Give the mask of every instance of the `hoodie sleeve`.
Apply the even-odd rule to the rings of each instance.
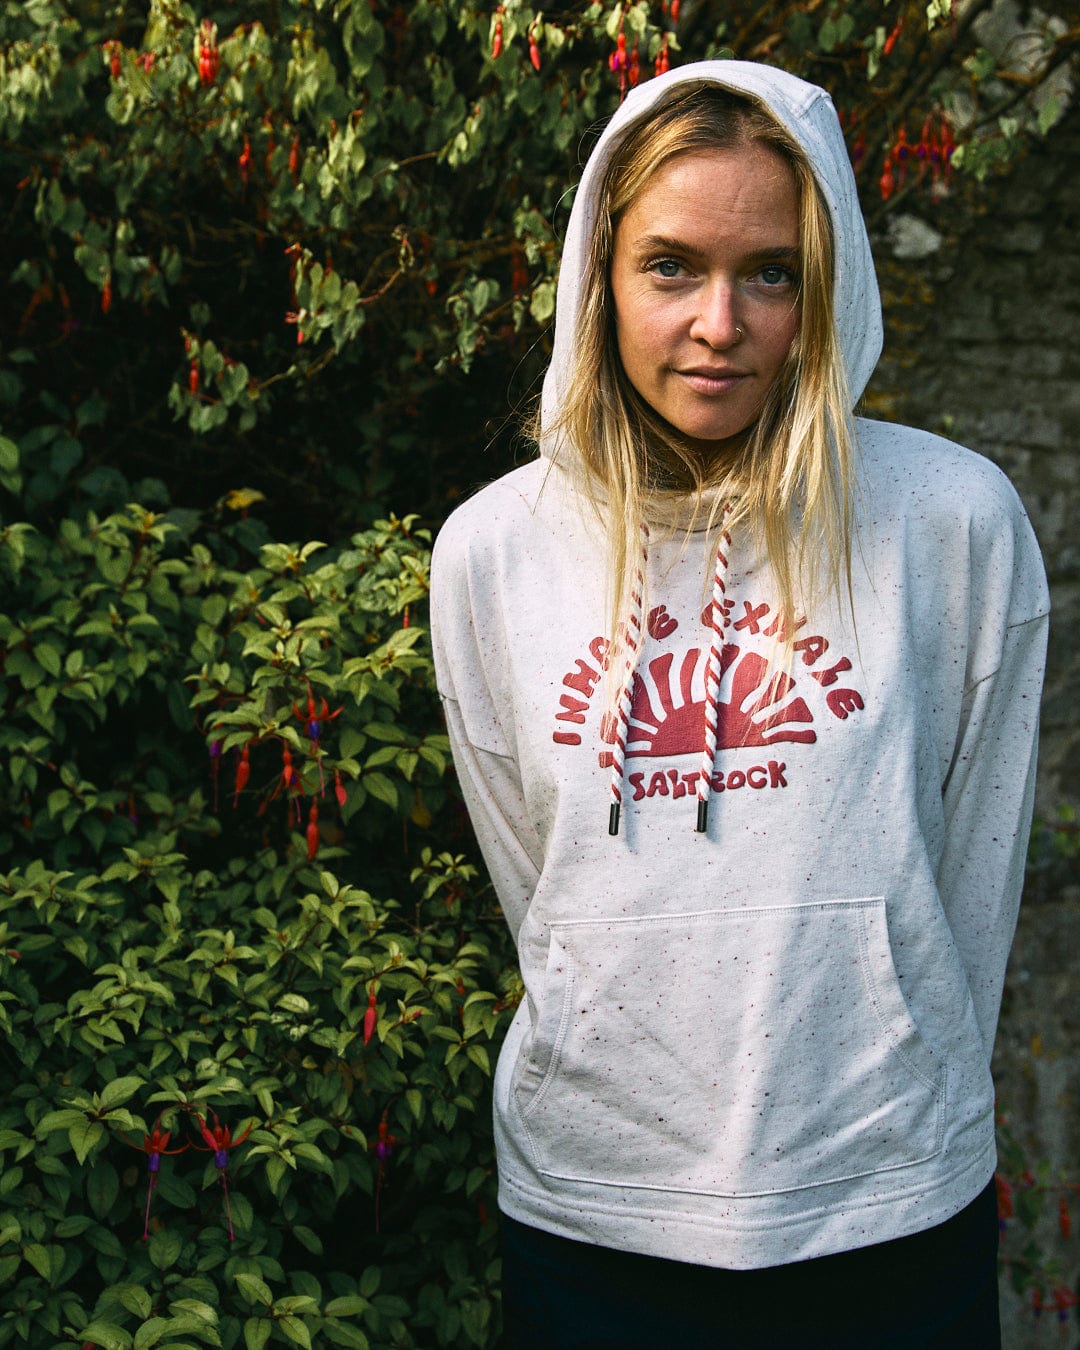
[[[963,701],[956,744],[944,785],[945,841],[936,881],[966,976],[988,1060],[992,1051],[1006,965],[1018,915],[1033,806],[1040,703],[1048,627],[1048,600],[1041,558],[1031,529],[1017,502],[1009,540],[996,550],[998,563],[1005,562],[1012,592],[1003,605],[1001,591],[982,613],[1001,613],[1001,621],[972,619],[978,666],[969,680]],[[984,569],[993,581],[994,566]]]
[[[431,631],[438,689],[442,699],[455,768],[467,810],[496,894],[515,937],[525,916],[540,875],[543,851],[529,812],[513,747],[514,743],[503,722],[504,702],[488,674],[498,670],[499,635],[481,629],[485,616],[488,624],[498,621],[498,606],[475,602],[470,577],[470,552],[467,526],[452,516],[438,538],[432,562]]]

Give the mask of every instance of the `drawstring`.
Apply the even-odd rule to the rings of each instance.
[[[729,563],[725,548],[731,548],[730,534],[723,530],[716,552],[709,615],[711,638],[705,673],[705,715],[704,742],[697,788],[697,833],[707,832],[708,810],[718,740],[721,668],[726,597],[726,579]],[[631,608],[623,631],[624,667],[613,731],[614,739],[611,760],[609,835],[617,835],[619,831],[624,770],[631,712],[633,684],[642,636],[643,614],[644,570],[648,560],[648,529],[643,527],[642,563],[636,568],[631,593]]]
[[[648,529],[643,525],[643,545],[640,565],[636,568],[631,593],[631,606],[623,634],[625,656],[623,677],[614,726],[614,743],[611,762],[611,802],[609,814],[609,835],[617,835],[619,828],[625,755],[629,729],[633,683],[642,631],[643,614],[644,570],[647,565]]]
[[[712,774],[714,770],[718,735],[720,678],[723,641],[724,607],[726,596],[725,581],[729,563],[724,547],[731,547],[730,537],[725,530],[717,547],[709,612],[711,639],[705,674],[705,736],[697,789],[697,832],[706,833]]]

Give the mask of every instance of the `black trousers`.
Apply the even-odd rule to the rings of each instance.
[[[992,1182],[972,1204],[940,1226],[897,1240],[803,1262],[759,1270],[730,1271],[612,1250],[551,1235],[502,1216],[504,1350],[999,1350],[996,1196]]]

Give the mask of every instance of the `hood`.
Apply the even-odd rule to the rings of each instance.
[[[596,225],[599,188],[611,157],[631,129],[675,89],[686,84],[710,83],[754,96],[792,133],[807,154],[829,208],[835,240],[834,296],[836,319],[852,401],[859,399],[880,356],[882,338],[880,300],[871,252],[848,153],[833,103],[826,91],[773,67],[747,62],[727,60],[692,63],[641,84],[629,94],[604,130],[587,163],[577,189],[564,242],[556,303],[553,355],[542,386],[541,425],[552,426],[568,382],[588,244]]]

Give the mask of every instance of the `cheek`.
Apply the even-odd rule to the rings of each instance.
[[[654,297],[646,299],[635,295],[632,291],[622,293],[621,303],[616,297],[616,334],[620,358],[625,369],[642,373],[664,357],[665,352],[670,348],[677,325],[673,323],[669,308],[657,304]]]

